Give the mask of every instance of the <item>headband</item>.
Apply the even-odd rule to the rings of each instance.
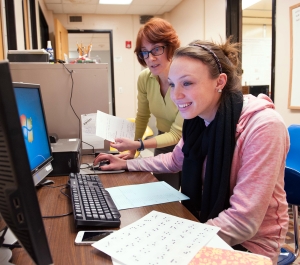
[[[194,46],[200,47],[210,53],[214,58],[217,64],[220,74],[222,73],[222,67],[220,62],[218,58],[214,52],[210,49],[203,45],[195,44],[191,45]]]

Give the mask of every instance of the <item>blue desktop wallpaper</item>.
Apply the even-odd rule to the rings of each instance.
[[[51,154],[48,140],[48,136],[45,123],[45,119],[43,113],[41,100],[39,90],[38,88],[15,88],[14,89],[20,120],[22,127],[23,133],[31,170],[36,168],[51,156]]]

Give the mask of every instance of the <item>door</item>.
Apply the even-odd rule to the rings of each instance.
[[[54,52],[56,60],[64,60],[64,54],[68,55],[69,53],[68,36],[68,32],[63,26],[58,19],[55,19],[54,23],[55,31],[55,48]]]

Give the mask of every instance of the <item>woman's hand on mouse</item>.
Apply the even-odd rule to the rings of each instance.
[[[114,155],[104,153],[100,153],[95,159],[93,163],[94,166],[98,165],[100,161],[107,160],[109,160],[110,164],[108,165],[101,166],[101,170],[105,171],[112,170],[118,170],[127,169],[127,164],[126,160],[120,158]]]

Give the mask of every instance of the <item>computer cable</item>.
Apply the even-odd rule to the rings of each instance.
[[[73,70],[69,70],[65,65],[62,60],[58,60],[59,63],[63,65],[66,70],[67,70],[70,75],[72,81],[71,92],[70,101],[70,105],[72,109],[73,112],[77,118],[79,122],[79,139],[80,137],[80,119],[74,109],[72,105],[72,101],[73,91],[74,85],[73,74]]]
[[[93,149],[93,153],[91,154],[95,154],[95,151],[94,146],[84,141],[81,142],[84,143],[92,147]]]
[[[74,83],[73,77],[72,73],[73,75],[73,70],[69,70],[65,65],[65,62],[61,60],[57,60],[57,62],[58,62],[64,66],[64,67],[69,73],[71,77],[72,83],[71,92],[70,101],[70,105],[72,109],[73,112],[77,118],[79,123],[79,139],[80,137],[80,130],[81,126],[80,123],[80,119],[76,112],[75,111],[72,105],[72,99]],[[95,153],[94,148],[94,146],[83,141],[82,142],[92,147],[93,149],[93,153]]]
[[[93,162],[92,164],[84,163],[81,165],[86,165],[86,167],[80,167],[80,169],[84,169],[82,170],[87,169],[88,169],[94,172],[94,174],[97,174],[93,165]]]
[[[53,188],[63,187],[62,186],[68,187],[68,184],[64,184],[53,186],[52,187],[50,183],[50,185],[46,184],[41,184],[42,187]]]
[[[73,214],[73,211],[70,212],[65,214],[58,215],[54,216],[56,215],[52,216],[42,216],[42,218],[46,218],[44,219],[51,218],[58,218],[68,216]]]
[[[48,216],[42,216],[42,218],[57,218],[64,217],[70,215],[74,214],[73,213],[73,211],[70,212],[65,214],[58,215]],[[62,194],[70,199],[72,198],[67,194],[64,192],[62,191],[65,189],[69,188],[69,184],[67,183],[68,184],[59,185],[54,187],[65,186],[64,188],[60,189],[60,193],[62,193]],[[50,185],[49,187],[51,187]],[[52,188],[54,188],[53,186]]]

